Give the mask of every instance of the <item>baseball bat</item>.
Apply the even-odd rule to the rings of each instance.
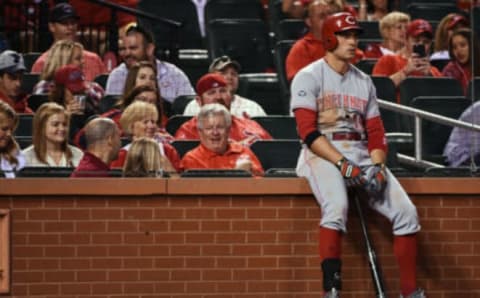
[[[386,298],[383,276],[381,272],[380,267],[378,263],[375,251],[372,245],[369,237],[367,228],[361,205],[360,205],[358,189],[354,193],[354,199],[361,227],[366,249],[367,250],[368,260],[373,282],[375,289],[377,298]]]

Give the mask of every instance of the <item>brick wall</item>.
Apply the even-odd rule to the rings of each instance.
[[[72,195],[50,196],[0,196],[0,208],[11,209],[12,231],[12,272],[11,297],[202,297],[321,297],[321,277],[317,252],[317,226],[320,214],[316,202],[309,194],[261,195],[154,195],[147,196],[86,196]],[[480,202],[477,195],[415,195],[413,199],[418,208],[423,229],[419,239],[419,283],[427,289],[430,297],[480,297]],[[356,213],[350,211],[349,232],[343,240],[344,272],[344,297],[373,297],[373,290]],[[384,272],[389,295],[398,296],[398,272],[392,250],[390,225],[385,219],[367,211],[368,224]]]

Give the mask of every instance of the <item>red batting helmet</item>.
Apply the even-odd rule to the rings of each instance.
[[[335,34],[346,31],[351,30],[355,30],[361,32],[364,30],[358,25],[356,18],[351,14],[347,12],[340,12],[328,16],[325,20],[322,29],[322,40],[325,50],[329,51],[333,50],[337,47],[338,43],[337,36],[336,38]]]

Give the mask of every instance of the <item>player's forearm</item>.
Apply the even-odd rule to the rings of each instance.
[[[386,160],[386,152],[380,149],[375,149],[370,152],[370,156],[373,164],[376,164],[380,163],[385,164]]]
[[[340,160],[343,156],[329,141],[325,136],[320,136],[311,143],[310,147],[309,147],[312,152],[321,157],[335,164],[336,162]]]

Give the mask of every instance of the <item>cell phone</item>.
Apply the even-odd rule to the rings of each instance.
[[[420,57],[425,57],[426,55],[426,50],[424,45],[422,44],[415,44],[413,47],[413,53],[415,53]]]

